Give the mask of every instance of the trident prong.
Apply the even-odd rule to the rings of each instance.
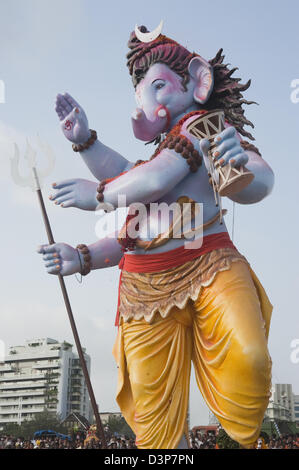
[[[39,188],[42,187],[43,180],[51,173],[54,168],[55,160],[54,152],[49,145],[45,142],[41,140],[39,136],[37,136],[38,147],[46,155],[47,164],[44,169],[36,169],[36,160],[37,152],[32,146],[27,137],[27,142],[26,149],[24,157],[26,160],[29,168],[32,170],[28,176],[22,176],[19,169],[20,157],[20,151],[18,145],[14,142],[14,155],[11,159],[11,174],[12,178],[17,185],[24,187],[31,187],[33,191],[37,189],[37,179],[39,183]]]

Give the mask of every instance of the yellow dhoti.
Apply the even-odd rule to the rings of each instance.
[[[267,343],[272,307],[263,288],[247,263],[241,260],[235,260],[228,269],[218,272],[210,284],[200,289],[197,299],[190,298],[183,308],[173,307],[166,317],[156,314],[150,323],[142,319],[121,322],[114,348],[114,354],[119,368],[117,401],[126,420],[136,434],[138,448],[150,448],[172,449],[177,447],[185,429],[189,395],[189,387],[191,360],[193,361],[198,386],[208,406],[218,419],[223,427],[230,436],[244,446],[252,445],[258,437],[264,414],[270,396],[271,378],[271,359],[268,352]]]

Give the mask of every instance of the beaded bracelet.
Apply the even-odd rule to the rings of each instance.
[[[183,135],[179,134],[180,135],[175,135],[169,134],[161,143],[158,148],[150,159],[154,159],[164,148],[172,149],[176,152],[182,155],[182,156],[187,162],[190,168],[190,172],[196,172],[198,168],[202,165],[202,158],[198,151],[194,147],[190,140]]]
[[[94,130],[92,130],[90,129],[91,134],[88,140],[83,144],[73,144],[72,147],[73,151],[76,152],[82,152],[92,146],[97,139],[97,132]]]
[[[84,264],[83,267],[81,265],[81,272],[82,276],[88,275],[91,270],[91,258],[90,253],[88,247],[84,244],[78,244],[76,248],[83,257]]]
[[[105,188],[106,182],[106,180],[102,180],[99,184],[97,188],[97,193],[96,200],[97,198],[98,202],[102,202],[104,201],[104,197],[103,193]]]
[[[170,149],[174,149],[178,153],[180,153],[187,162],[190,168],[190,172],[196,172],[198,167],[202,165],[202,158],[198,151],[195,149],[193,144],[185,137],[181,135],[175,136],[170,135],[168,140],[165,146]],[[162,143],[162,149],[163,147],[163,141]]]

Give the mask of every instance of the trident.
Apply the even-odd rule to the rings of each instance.
[[[55,243],[50,224],[44,203],[41,188],[44,178],[50,174],[54,167],[55,159],[53,152],[49,145],[44,142],[38,137],[38,145],[41,150],[47,156],[47,165],[45,169],[41,170],[36,168],[36,156],[37,152],[32,148],[28,140],[25,154],[25,158],[32,172],[26,177],[20,176],[19,169],[20,153],[17,144],[14,144],[15,155],[11,160],[11,176],[16,184],[25,187],[31,187],[37,194],[49,243],[51,245]],[[97,426],[97,434],[101,441],[102,448],[106,448],[107,446],[103,428],[90,379],[78,333],[64,280],[62,275],[58,274],[59,281],[65,305],[68,315],[80,362],[84,375]]]

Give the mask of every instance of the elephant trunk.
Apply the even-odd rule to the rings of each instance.
[[[148,119],[143,110],[137,109],[132,116],[132,125],[134,134],[137,139],[144,141],[151,141],[167,130],[170,124],[170,114],[168,110],[165,106],[161,105],[156,108],[154,115],[154,119],[152,120]]]

